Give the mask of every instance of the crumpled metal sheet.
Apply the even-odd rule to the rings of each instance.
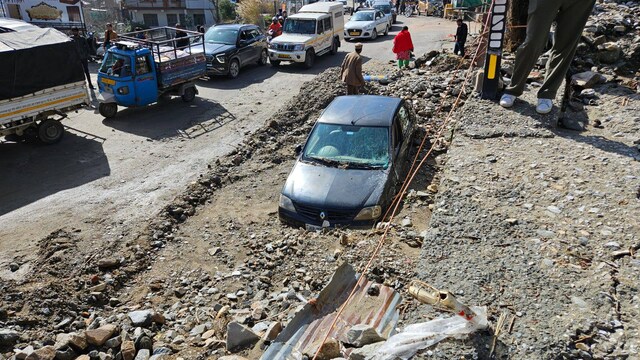
[[[352,266],[344,262],[336,271],[328,285],[321,291],[315,304],[306,304],[294,317],[262,356],[260,360],[293,360],[302,359],[304,354],[313,356],[318,343],[322,340],[332,324],[339,309],[345,301],[355,286],[360,275],[356,273]],[[399,318],[397,307],[401,300],[400,295],[391,288],[378,284],[379,292],[377,296],[368,295],[368,289],[376,283],[369,281],[363,281],[359,286],[350,302],[341,314],[329,337],[342,341],[346,339],[346,333],[353,326],[359,324],[368,324],[375,328],[384,338],[388,338],[395,333],[395,327]]]

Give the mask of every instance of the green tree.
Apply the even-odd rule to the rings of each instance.
[[[218,3],[220,14],[221,20],[222,22],[231,21],[235,19],[236,17],[236,11],[235,4],[234,4],[229,0],[219,0]]]

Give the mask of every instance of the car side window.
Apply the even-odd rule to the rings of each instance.
[[[136,64],[135,69],[136,75],[142,75],[151,72],[151,68],[149,62],[149,60],[147,56],[139,56],[137,57],[136,58]]]
[[[249,30],[242,30],[240,34],[240,40],[245,41],[250,41],[251,39],[252,38]]]
[[[251,29],[250,32],[251,38],[257,38],[262,34],[258,31],[260,30],[255,29]]]
[[[324,20],[323,18],[324,31],[327,31],[332,29],[332,27],[331,18],[325,18]]]
[[[317,23],[317,34],[322,34],[324,31],[323,25],[323,21],[321,20],[320,19]]]

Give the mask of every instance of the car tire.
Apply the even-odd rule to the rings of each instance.
[[[59,142],[62,138],[64,134],[64,126],[58,121],[51,119],[47,119],[38,125],[38,137],[43,143],[48,144],[53,144]]]
[[[115,116],[117,112],[117,104],[115,103],[100,103],[99,108],[99,113],[104,117],[108,119],[115,117]]]
[[[240,65],[238,60],[236,59],[234,59],[230,61],[228,75],[231,79],[233,79],[237,78],[240,72]]]
[[[376,40],[378,36],[378,33],[376,28],[374,26],[373,32],[372,30],[371,40]]]
[[[418,8],[417,10],[417,16],[420,16],[421,14],[420,10]]]
[[[190,87],[185,89],[183,94],[181,97],[184,102],[191,102],[195,99],[196,95],[196,91],[195,87]]]
[[[308,69],[312,67],[315,61],[315,53],[313,49],[308,49],[306,53],[305,58],[304,67]]]
[[[269,60],[271,65],[271,66],[275,67],[279,67],[281,63],[281,61],[279,60]]]
[[[389,33],[389,26],[386,26],[385,29],[384,36],[387,36]]]
[[[338,50],[338,40],[334,38],[331,49],[330,54],[333,55],[337,54]]]
[[[258,62],[259,65],[266,65],[268,61],[268,53],[266,49],[263,49],[262,51],[259,59]]]

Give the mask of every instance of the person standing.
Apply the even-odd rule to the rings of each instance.
[[[176,30],[175,39],[176,39],[175,44],[178,49],[183,49],[189,47],[189,43],[190,43],[187,33],[183,31],[184,27],[181,23],[177,23],[175,26]]]
[[[106,28],[107,26],[107,30],[105,31],[104,42],[104,46],[105,54],[107,53],[106,52],[117,38],[117,34],[113,29],[113,27],[111,23],[107,23]]]
[[[553,107],[553,101],[562,83],[574,57],[576,49],[581,37],[583,28],[595,4],[595,0],[537,0],[529,2],[526,38],[517,50],[511,83],[506,89],[500,100],[500,105],[506,108],[512,107],[516,98],[522,94],[529,74],[543,50],[547,41],[549,30],[554,20],[557,24],[554,41],[546,67],[546,75],[542,86],[538,92],[538,102],[535,110],[541,114],[550,113]]]
[[[81,64],[84,70],[85,75],[88,82],[91,90],[95,89],[93,85],[88,67],[89,50],[89,46],[87,41],[84,37],[79,34],[79,29],[74,27],[72,30],[72,38],[76,46],[80,59]]]
[[[404,26],[400,32],[396,35],[393,41],[393,47],[392,51],[396,54],[396,58],[398,61],[398,66],[400,69],[409,67],[409,61],[411,53],[414,49],[411,36],[408,30],[408,26]]]
[[[467,39],[468,33],[468,28],[467,24],[465,24],[461,18],[457,18],[457,29],[455,37],[454,54],[458,54],[459,53],[461,57],[465,57],[465,44]]]
[[[359,88],[364,85],[364,79],[362,73],[362,58],[360,55],[363,46],[360,42],[355,45],[355,51],[348,54],[343,61],[341,68],[341,79],[347,86],[347,95],[357,95],[359,92]]]

